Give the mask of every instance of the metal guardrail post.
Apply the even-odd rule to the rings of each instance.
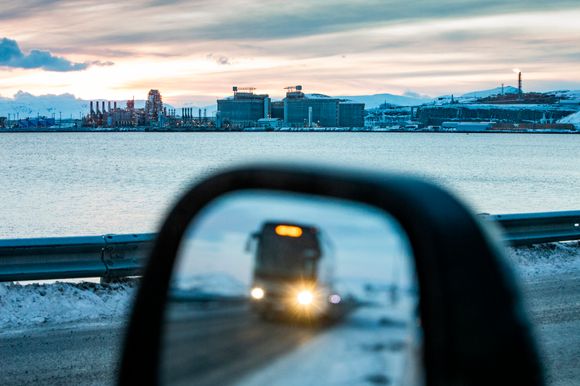
[[[150,234],[105,235],[103,238],[105,245],[103,252],[103,262],[106,268],[106,273],[102,276],[105,281],[115,278],[140,275],[154,240],[156,234],[148,233]]]

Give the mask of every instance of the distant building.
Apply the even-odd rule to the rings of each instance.
[[[135,108],[135,100],[126,100],[126,107],[117,107],[117,101],[106,101],[104,100],[90,101],[89,106],[89,113],[83,119],[82,123],[83,127],[106,127],[115,128],[130,127],[149,126],[162,127],[166,125],[166,119],[175,117],[175,109],[170,109],[168,114],[168,109],[163,107],[162,97],[159,90],[151,89],[148,94],[144,108]]]
[[[358,103],[328,96],[321,94],[303,94],[301,85],[293,87],[287,87],[288,91],[284,100],[284,120],[285,124],[295,127],[310,127],[314,126],[325,127],[364,127],[364,103]]]
[[[276,101],[271,103],[271,118],[277,118],[282,120],[283,122],[284,118],[284,102],[282,101]]]
[[[0,117],[0,128],[5,128],[7,120],[7,117]]]
[[[56,118],[51,118],[40,116],[41,117],[20,119],[14,122],[13,123],[14,127],[21,129],[31,129],[48,128],[52,127],[56,125]]]
[[[217,100],[218,110],[217,117],[218,127],[229,128],[260,127],[268,128],[289,127],[364,127],[364,103],[357,103],[319,94],[304,94],[301,86],[286,87],[286,97],[281,101],[272,102],[267,94],[254,94],[254,88],[233,88],[234,96]]]
[[[302,86],[287,87],[286,99],[284,98],[284,123],[293,127],[307,127],[311,126],[332,127],[337,127],[339,124],[339,113],[338,111],[339,99],[320,94],[313,94],[307,95],[302,92]]]
[[[492,122],[470,122],[452,121],[447,122],[443,122],[441,125],[441,130],[446,131],[472,132],[482,132],[487,131],[492,128],[493,124]]]
[[[542,104],[538,105],[531,104],[519,105],[520,104],[513,105],[491,104],[487,105],[478,103],[459,103],[461,104],[431,105],[427,105],[419,106],[416,111],[415,118],[424,126],[434,125],[441,126],[444,122],[459,121],[467,122],[472,121],[478,122],[483,121],[490,121],[502,123],[555,123],[559,120],[577,111],[574,106],[569,106],[557,104],[547,105]]]
[[[257,121],[257,127],[262,128],[269,129],[273,129],[282,127],[284,121],[278,118],[262,118]]]
[[[365,105],[364,103],[360,103],[348,101],[344,101],[339,103],[339,127],[364,127],[364,117]]]
[[[271,100],[267,94],[254,94],[254,88],[240,88],[233,86],[234,96],[217,100],[218,109],[221,125],[227,125],[240,128],[256,126],[259,119],[264,118],[270,118],[271,110],[270,104]]]
[[[145,111],[146,117],[149,122],[156,122],[160,119],[163,114],[163,104],[161,95],[159,91],[155,89],[151,89],[148,94],[148,96],[145,105]]]
[[[129,127],[136,126],[139,124],[137,115],[134,109],[127,108],[121,109],[116,108],[110,111],[106,115],[106,126],[111,127]]]

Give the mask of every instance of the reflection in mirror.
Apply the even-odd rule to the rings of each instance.
[[[164,385],[408,385],[422,383],[420,355],[421,339],[418,311],[418,291],[410,246],[404,232],[393,218],[381,211],[358,203],[328,198],[267,191],[244,191],[223,196],[212,203],[194,220],[182,241],[173,275],[166,313],[161,372]]]

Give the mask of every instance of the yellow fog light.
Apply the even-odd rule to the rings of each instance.
[[[297,298],[298,303],[302,305],[308,305],[312,303],[314,297],[312,292],[307,290],[305,290],[298,293]]]
[[[265,294],[263,289],[259,287],[256,287],[251,290],[251,297],[258,300],[263,298]]]

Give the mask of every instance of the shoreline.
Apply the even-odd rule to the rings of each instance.
[[[539,131],[531,130],[527,131],[517,130],[505,130],[465,131],[461,130],[453,131],[427,130],[414,130],[394,129],[388,130],[356,128],[357,129],[343,128],[294,129],[242,129],[228,130],[206,129],[154,129],[141,127],[135,128],[118,128],[114,129],[106,128],[93,128],[68,130],[66,129],[42,129],[28,130],[0,129],[0,134],[3,133],[410,133],[421,134],[425,133],[442,134],[573,134],[580,134],[580,130],[574,131]]]

